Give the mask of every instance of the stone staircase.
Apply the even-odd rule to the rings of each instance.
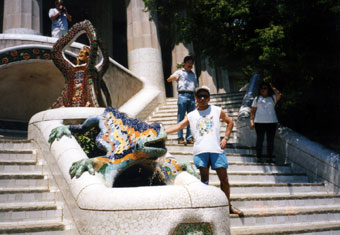
[[[67,227],[63,219],[63,211],[62,204],[56,201],[56,189],[52,189],[50,185],[50,180],[46,172],[46,167],[43,160],[39,159],[35,150],[30,141],[24,139],[4,138],[0,138],[0,230],[0,234],[35,234],[35,232],[42,234],[72,234],[65,228]]]
[[[230,215],[231,229],[231,234],[340,234],[340,195],[334,194],[321,179],[316,182],[309,179],[305,172],[293,171],[290,164],[280,164],[256,163],[255,149],[243,146],[238,143],[236,135],[237,131],[235,127],[226,150],[229,163],[228,175],[231,186],[231,198],[233,205],[244,211],[244,217]],[[148,118],[147,122],[161,122],[166,128],[177,122],[177,99],[169,98],[164,105],[158,107],[152,115]],[[215,95],[211,97],[211,103],[222,107],[236,123],[238,113],[244,93],[231,93],[222,95]],[[177,144],[177,134],[168,135],[167,145],[168,151],[180,161],[192,161],[192,145],[185,146]],[[210,171],[210,185],[220,186],[215,171]],[[224,136],[225,126],[223,123],[220,136]]]

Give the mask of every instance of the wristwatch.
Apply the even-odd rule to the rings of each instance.
[[[228,142],[229,138],[230,137],[225,136],[224,135],[224,140],[225,138]]]

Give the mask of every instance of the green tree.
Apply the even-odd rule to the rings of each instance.
[[[152,15],[157,15],[159,24],[162,32],[167,32],[168,45],[184,42],[193,44],[196,57],[209,57],[212,64],[224,67],[232,71],[242,71],[247,78],[253,74],[258,72],[264,80],[272,81],[281,90],[284,95],[277,110],[279,114],[280,122],[319,141],[328,142],[323,137],[329,136],[333,139],[340,129],[338,122],[340,116],[339,97],[339,62],[340,22],[339,18],[340,6],[340,0],[276,0],[270,1],[258,0],[144,0],[147,10],[151,11]]]

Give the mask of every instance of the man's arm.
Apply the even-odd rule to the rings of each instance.
[[[66,15],[68,21],[71,22],[72,20],[72,19],[71,15],[67,12],[66,8],[64,8],[64,11]]]
[[[187,116],[185,116],[185,117],[181,122],[176,124],[176,125],[170,127],[165,130],[167,134],[173,133],[185,128],[186,127],[189,125],[189,121]]]
[[[61,13],[62,12],[58,11],[54,14],[51,16],[52,12],[51,13],[52,9],[51,8],[49,15],[49,16],[51,20],[52,21],[56,20],[61,14]]]
[[[172,75],[168,78],[167,79],[168,82],[172,82],[174,80],[178,81],[179,77],[179,74],[174,74]]]
[[[221,109],[220,119],[226,123],[227,123],[227,126],[224,138],[222,139],[220,143],[221,149],[224,149],[226,146],[231,134],[234,124],[233,120],[222,110]]]

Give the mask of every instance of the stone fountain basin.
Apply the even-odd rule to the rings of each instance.
[[[47,142],[52,129],[66,123],[78,122],[92,116],[100,115],[105,108],[60,108],[40,112],[33,116],[29,123],[28,138],[32,140],[37,148],[39,158],[47,162],[48,168],[45,173],[50,180],[51,188],[56,188],[58,192],[58,200],[63,201],[65,219],[82,234],[103,234],[107,233],[118,234],[124,233],[143,234],[172,234],[178,225],[195,226],[203,223],[209,227],[214,234],[229,234],[229,223],[228,202],[223,192],[216,187],[203,185],[196,177],[184,172],[177,176],[174,185],[120,188],[112,188],[106,187],[102,176],[97,173],[93,176],[86,172],[79,178],[70,179],[69,169],[73,162],[86,158],[88,158],[74,137],[69,138],[65,136],[51,144]]]

